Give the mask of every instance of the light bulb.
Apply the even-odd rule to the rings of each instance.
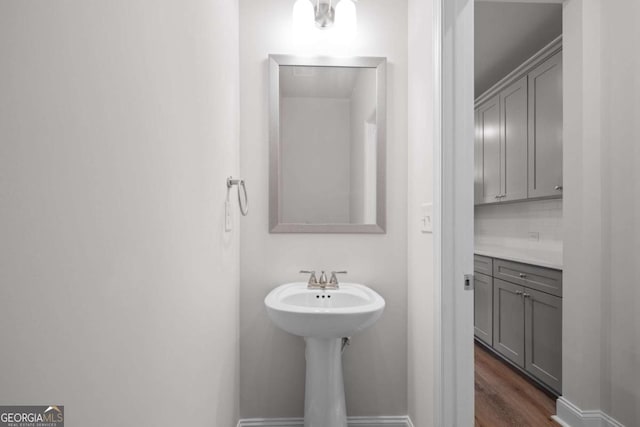
[[[355,3],[351,0],[340,0],[335,9],[335,28],[343,42],[350,42],[354,40],[357,32],[357,20]]]
[[[292,20],[292,26],[294,41],[299,42],[309,38],[314,26],[315,14],[313,6],[309,0],[296,0],[293,7]]]

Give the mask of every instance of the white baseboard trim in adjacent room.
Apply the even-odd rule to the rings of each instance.
[[[624,427],[623,425],[602,411],[600,410],[582,410],[562,396],[557,401],[557,415],[551,417],[557,422],[564,427]]]
[[[348,427],[414,427],[408,416],[375,416],[373,417],[348,417]],[[238,423],[238,427],[303,427],[304,423],[303,418],[273,418],[267,419],[253,418],[251,419],[241,419]]]

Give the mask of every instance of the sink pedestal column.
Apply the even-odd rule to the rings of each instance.
[[[343,379],[341,350],[342,338],[314,338],[306,337],[306,370],[304,427],[347,427],[346,408]]]

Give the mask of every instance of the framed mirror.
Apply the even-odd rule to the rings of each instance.
[[[270,176],[269,197],[270,233],[384,233],[386,225],[386,58],[374,57],[333,58],[327,57],[308,58],[284,55],[270,55]]]

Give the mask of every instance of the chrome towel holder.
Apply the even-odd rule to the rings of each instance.
[[[243,179],[234,179],[231,175],[227,179],[227,183],[228,193],[232,186],[238,186],[237,192],[240,211],[243,216],[247,216],[248,212],[248,197],[245,182]],[[242,187],[244,197],[241,197],[240,187]]]

